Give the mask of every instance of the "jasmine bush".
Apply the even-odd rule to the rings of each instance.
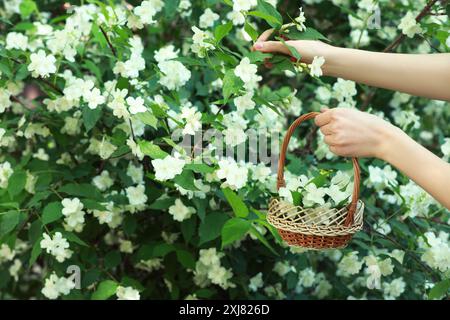
[[[275,37],[326,41],[338,46],[355,47],[380,51],[398,40],[398,52],[427,53],[450,50],[448,1],[435,1],[418,23],[414,17],[428,4],[425,0],[378,1],[322,0],[293,1],[261,0],[220,0],[74,1],[69,4],[58,1],[4,0],[0,9],[0,298],[60,299],[206,299],[210,298],[311,299],[435,299],[447,296],[450,283],[449,212],[403,175],[379,160],[361,159],[363,186],[361,197],[366,204],[365,227],[346,249],[318,252],[286,247],[265,219],[268,200],[276,194],[276,176],[270,161],[288,125],[300,114],[335,106],[366,109],[396,124],[429,149],[448,160],[450,156],[449,104],[370,88],[346,80],[321,77],[324,58],[318,55],[310,65],[300,62],[300,54],[288,45],[292,58],[249,51],[254,41],[265,28],[276,28]],[[285,187],[279,192],[285,199],[308,206],[345,203],[352,191],[351,164],[333,155],[312,126],[304,126],[290,143]],[[265,162],[217,156],[221,147],[249,150],[250,130],[278,136],[266,144],[273,147]],[[195,141],[189,151],[179,143],[214,128],[225,140]]]

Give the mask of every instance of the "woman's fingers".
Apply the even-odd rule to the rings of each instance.
[[[331,120],[332,113],[331,110],[326,110],[328,111],[323,112],[315,117],[314,121],[317,126],[321,127],[329,123]]]
[[[270,36],[273,33],[274,29],[269,29],[265,31],[258,37],[258,38],[256,42],[263,42],[267,40]]]
[[[328,125],[324,125],[320,127],[320,131],[326,136],[327,135],[333,134],[335,132],[332,129],[332,128],[331,124],[326,124]]]
[[[289,49],[283,44],[281,42],[275,41],[267,41],[263,42],[256,42],[254,45],[254,49],[258,51],[264,52],[275,53],[280,53],[288,55],[290,55]]]

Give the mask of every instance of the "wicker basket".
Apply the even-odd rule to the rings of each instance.
[[[308,208],[303,208],[292,204],[277,198],[270,199],[267,221],[276,228],[284,241],[289,245],[302,247],[316,250],[342,248],[346,246],[352,238],[353,234],[362,229],[364,205],[362,201],[358,200],[360,184],[360,170],[358,162],[356,158],[352,158],[354,173],[354,185],[352,199],[348,205],[342,208],[330,208],[326,207]],[[303,121],[311,119],[318,115],[318,112],[313,112],[301,116],[290,126],[283,142],[278,165],[277,190],[285,186],[284,174],[285,158],[289,141],[294,131]]]

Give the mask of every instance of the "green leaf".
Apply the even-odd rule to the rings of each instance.
[[[35,2],[32,0],[24,0],[20,3],[19,8],[22,19],[26,19],[27,18],[35,11],[37,11],[37,7]]]
[[[232,22],[230,22],[220,25],[217,26],[214,31],[214,36],[216,41],[219,42],[227,35],[228,35],[232,28]]]
[[[248,57],[251,63],[255,63],[262,62],[266,59],[270,59],[273,55],[268,53],[264,53],[260,51],[253,51],[248,53],[244,56]]]
[[[174,198],[165,198],[161,199],[158,199],[149,206],[150,209],[161,210],[165,210],[167,209],[174,204],[175,200]]]
[[[259,11],[251,11],[247,13],[249,15],[258,17],[264,19],[269,25],[274,26],[281,26],[282,22],[275,17],[267,13]]]
[[[9,65],[6,59],[2,59],[0,62],[0,72],[5,75],[7,76],[5,77],[12,78],[13,76],[13,74]]]
[[[144,154],[149,156],[153,159],[163,159],[169,155],[169,154],[164,151],[158,146],[149,141],[141,140],[138,143],[138,144],[141,150]]]
[[[285,40],[279,37],[276,37],[276,39],[283,43],[288,49],[293,57],[295,57],[299,62],[301,59],[301,54],[298,52],[296,48],[288,44],[284,41]]]
[[[45,226],[46,225],[53,222],[58,220],[63,217],[62,211],[63,207],[61,203],[62,202],[53,202],[51,203],[50,203],[44,208],[42,216],[42,222]]]
[[[223,89],[222,87],[224,99],[227,100],[234,94],[238,93],[241,88],[242,88],[243,84],[242,80],[239,78],[234,74],[234,70],[231,69],[226,72],[224,77],[223,80]]]
[[[246,21],[244,26],[244,30],[251,38],[254,42],[257,40],[259,35],[257,31]]]
[[[222,229],[222,248],[232,243],[237,240],[239,240],[250,230],[251,226],[250,221],[244,219],[238,218],[232,218],[226,222]]]
[[[207,173],[211,173],[215,171],[215,169],[203,163],[189,163],[191,164],[186,164],[184,168],[187,169],[191,170],[197,173],[201,173],[205,174]]]
[[[97,201],[90,199],[81,199],[81,201],[86,209],[95,210],[101,210],[99,211],[107,210],[105,206],[101,204]]]
[[[119,251],[115,250],[116,251],[111,251],[105,255],[104,262],[104,267],[107,269],[111,269],[116,267],[120,264],[122,260],[121,255]]]
[[[229,216],[223,213],[219,212],[214,212],[205,216],[204,220],[202,222],[199,227],[199,234],[200,238],[199,245],[215,239],[219,237],[223,226],[228,219],[229,221]]]
[[[58,191],[67,194],[73,196],[85,197],[87,198],[103,200],[103,197],[97,188],[90,184],[86,183],[80,184],[76,184],[73,183],[62,186]]]
[[[7,234],[14,230],[17,225],[18,225],[19,221],[19,211],[12,210],[4,213],[1,213],[0,218],[0,239]]]
[[[21,81],[28,77],[30,73],[29,72],[27,66],[27,65],[23,64],[25,65],[21,65],[17,70],[15,76],[15,80],[17,81]]]
[[[110,158],[118,158],[131,152],[131,150],[128,145],[121,145],[111,154]]]
[[[253,226],[252,225],[249,231],[253,235],[265,246],[273,253],[276,255],[278,255],[278,254],[270,244],[260,232]]]
[[[14,172],[9,179],[8,184],[8,193],[10,194],[11,198],[21,193],[25,186],[27,178],[27,175],[25,171],[14,171]]]
[[[283,23],[283,19],[281,15],[277,10],[275,7],[274,7],[269,3],[264,0],[258,0],[257,11],[258,11],[268,16],[271,16],[274,20],[275,21],[268,20],[264,18],[269,25],[274,28],[280,28]]]
[[[193,172],[190,170],[186,170],[186,169],[182,171],[182,173],[174,177],[173,181],[184,189],[194,191],[198,191],[198,188],[195,186],[194,181],[195,178]]]
[[[223,188],[222,191],[233,210],[233,211],[237,217],[247,217],[249,212],[248,208],[247,207],[240,197],[233,191],[229,188]]]
[[[64,238],[71,242],[76,243],[80,245],[88,247],[88,244],[82,240],[75,234],[72,232],[67,231],[61,228],[58,228],[53,231],[57,232],[61,232]]]
[[[98,66],[92,61],[87,59],[83,65],[83,66],[94,74],[99,82],[103,81],[102,80],[102,72]]]
[[[176,253],[178,260],[185,268],[191,269],[195,269],[195,266],[196,262],[193,256],[189,251],[180,249],[181,250],[177,250]]]
[[[135,115],[138,119],[144,123],[144,124],[149,125],[155,129],[157,129],[157,124],[158,120],[157,119],[151,112],[148,111],[146,112],[139,113]]]
[[[443,297],[449,291],[450,287],[450,279],[445,279],[447,280],[444,280],[435,284],[434,286],[430,291],[428,295],[428,297],[430,300],[435,299],[439,299]]]
[[[92,294],[91,299],[92,300],[105,300],[109,298],[115,294],[118,286],[118,283],[114,281],[110,280],[103,280],[98,286],[97,290]]]
[[[100,107],[93,109],[88,108],[90,107],[84,106],[82,109],[83,123],[87,132],[89,132],[96,124],[101,117],[102,113],[102,111]]]
[[[180,1],[181,0],[165,0],[164,3],[164,10],[165,18],[169,19],[173,17],[177,13],[177,9],[179,5]]]
[[[34,264],[41,253],[42,251],[42,249],[40,245],[40,242],[42,238],[39,238],[34,244],[32,249],[30,258],[29,263],[29,267],[30,267]]]
[[[320,40],[329,41],[329,39],[327,38],[318,31],[314,29],[309,27],[305,30],[302,32],[298,31],[295,27],[289,29],[289,39],[294,40]]]

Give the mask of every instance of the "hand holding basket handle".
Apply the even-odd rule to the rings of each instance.
[[[349,205],[342,209],[314,208],[314,214],[310,214],[312,210],[294,206],[278,199],[272,199],[269,205],[269,210],[267,218],[268,222],[278,229],[281,236],[288,244],[298,246],[314,249],[320,249],[337,248],[346,246],[353,234],[362,228],[363,203],[358,200],[360,188],[360,170],[357,158],[352,158],[354,173],[354,183],[352,199]],[[279,158],[277,178],[277,190],[285,186],[284,173],[285,159],[288,145],[291,137],[295,130],[302,122],[312,119],[318,115],[318,112],[311,112],[301,116],[294,121],[289,128],[283,141]],[[326,225],[318,223],[320,217],[326,217],[331,222]]]

